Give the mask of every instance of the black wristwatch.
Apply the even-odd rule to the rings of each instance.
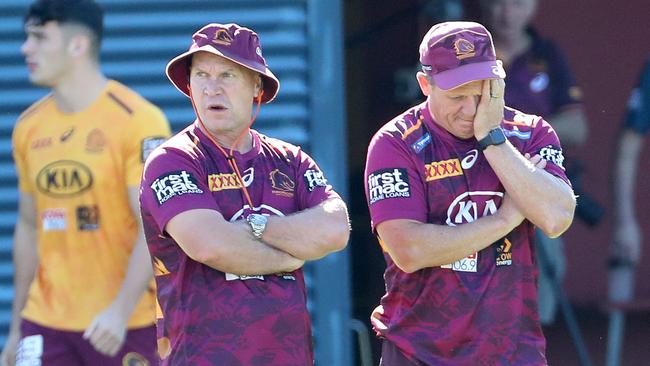
[[[489,145],[498,145],[502,144],[506,141],[506,137],[503,131],[499,126],[489,131],[488,135],[480,140],[478,142],[479,149],[482,151],[486,149]]]

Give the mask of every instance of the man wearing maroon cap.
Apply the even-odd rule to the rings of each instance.
[[[524,114],[504,106],[504,70],[496,57],[490,33],[481,24],[468,22],[448,22],[434,25],[425,36],[420,47],[421,72],[416,75],[426,101],[409,109],[382,127],[370,142],[366,168],[366,191],[373,229],[378,236],[387,262],[385,277],[387,291],[371,318],[375,331],[383,340],[381,365],[545,365],[545,342],[538,318],[533,239],[535,225],[551,236],[558,236],[571,224],[575,207],[574,195],[564,172],[562,150],[556,134],[548,123],[539,117]]]
[[[140,197],[144,228],[153,262],[161,313],[158,324],[158,345],[162,365],[264,365],[301,366],[313,364],[312,342],[303,271],[303,262],[317,259],[345,247],[349,233],[346,205],[328,183],[316,163],[298,147],[264,135],[250,128],[254,119],[253,106],[272,101],[279,90],[279,81],[266,65],[256,32],[235,24],[208,24],[193,34],[190,49],[169,62],[166,72],[172,83],[189,98],[195,110],[196,120],[152,153],[145,165]]]

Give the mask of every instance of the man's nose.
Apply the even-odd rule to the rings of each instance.
[[[203,89],[203,92],[205,95],[212,96],[221,94],[223,91],[222,83],[217,79],[209,78],[206,82]]]
[[[20,50],[21,54],[26,56],[31,50],[32,48],[32,43],[30,39],[28,37],[22,44],[20,48]]]

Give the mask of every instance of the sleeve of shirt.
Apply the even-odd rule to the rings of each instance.
[[[569,105],[582,103],[582,92],[577,84],[568,62],[566,58],[559,48],[554,44],[550,42],[546,44],[547,50],[547,60],[549,64],[550,81],[552,86],[552,93],[553,113],[557,112],[564,107]]]
[[[123,137],[126,143],[124,147],[125,175],[126,182],[128,186],[138,186],[140,183],[144,163],[149,154],[157,147],[165,141],[171,134],[170,128],[166,118],[160,109],[152,105],[141,106],[137,111],[136,111],[130,124],[130,128]]]
[[[640,77],[637,86],[632,92],[628,101],[626,116],[624,123],[624,127],[645,135],[650,128],[650,62],[648,62],[645,67],[643,72]]]
[[[12,151],[18,182],[18,187],[21,192],[30,193],[34,191],[32,182],[29,178],[25,154],[27,150],[26,146],[27,140],[23,132],[23,129],[19,121],[16,125],[12,135]]]
[[[220,212],[220,208],[210,193],[207,181],[207,174],[189,154],[170,148],[160,148],[153,152],[145,165],[140,188],[140,198],[141,210],[151,215],[162,234],[166,225],[173,217],[185,211],[196,209],[211,209]]]
[[[340,198],[333,188],[328,182],[323,172],[312,158],[306,153],[300,149],[297,150],[297,178],[296,191],[298,195],[299,209],[303,210],[307,208],[313,207],[330,198]]]
[[[396,219],[410,219],[425,223],[427,219],[427,205],[424,185],[420,171],[413,161],[410,150],[397,138],[388,133],[379,133],[374,137],[369,146],[364,177],[364,182],[367,201],[371,218],[373,232],[377,225],[384,221]]]
[[[547,161],[545,170],[551,174],[558,177],[571,186],[569,179],[567,178],[564,166],[564,157],[562,148],[558,136],[550,124],[541,117],[536,117],[537,119],[533,126],[530,142],[525,146],[525,150],[521,153],[528,153],[532,156],[538,154]]]

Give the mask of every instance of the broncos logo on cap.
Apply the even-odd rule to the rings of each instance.
[[[470,57],[475,56],[475,48],[474,44],[467,40],[462,38],[459,38],[454,43],[454,47],[456,55],[459,60]]]

